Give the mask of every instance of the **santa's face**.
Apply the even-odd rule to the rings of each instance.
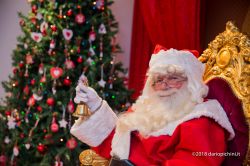
[[[172,95],[178,91],[187,81],[187,77],[182,76],[184,75],[178,74],[165,74],[155,73],[152,78],[152,85],[151,83],[152,88],[159,97],[166,97]]]

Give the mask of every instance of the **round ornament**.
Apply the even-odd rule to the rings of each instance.
[[[80,55],[77,59],[78,64],[79,63],[82,63],[83,61],[82,55],[81,57]]]
[[[2,154],[0,157],[0,165],[1,165],[5,166],[7,159],[7,157],[6,156]]]
[[[19,67],[22,68],[24,67],[24,62],[22,60],[19,64]]]
[[[38,112],[42,112],[42,107],[41,106],[37,106],[37,108],[36,108]]]
[[[46,102],[49,106],[53,106],[55,103],[54,99],[51,97],[49,98],[48,98]]]
[[[63,84],[66,86],[70,86],[72,82],[69,78],[68,76],[67,79],[66,77],[63,81]]]
[[[94,30],[93,31],[93,27],[89,34],[89,41],[91,41],[91,42],[95,41],[96,37],[96,34]]]
[[[66,14],[66,15],[70,17],[70,15],[71,17],[73,13],[72,9],[69,9]]]
[[[56,132],[58,132],[59,128],[59,126],[56,122],[56,118],[54,114],[52,120],[52,123],[50,127],[51,131],[55,133]]]
[[[69,59],[67,59],[66,58],[65,65],[67,69],[71,69],[75,68],[75,65],[73,61]]]
[[[33,78],[30,82],[31,85],[34,85],[36,82],[35,78],[34,80]]]
[[[56,40],[51,40],[50,43],[50,49],[54,49],[56,44],[55,41]]]
[[[75,19],[76,23],[81,24],[83,24],[85,21],[85,16],[81,13],[80,13],[76,15]]]
[[[56,25],[51,25],[50,27],[53,32],[56,32],[57,30],[57,29]]]
[[[75,138],[71,137],[73,138],[70,138],[66,143],[66,147],[70,149],[71,150],[75,149],[77,146],[77,140],[76,142]]]
[[[36,5],[32,5],[32,11],[33,13],[37,13],[37,6]]]
[[[58,132],[59,128],[59,125],[56,123],[52,123],[50,127],[52,132],[55,132],[53,133]]]
[[[37,151],[41,154],[45,154],[47,147],[43,144],[39,143],[39,145],[37,145]]]
[[[15,74],[19,71],[18,70],[15,66],[12,71],[14,75]]]

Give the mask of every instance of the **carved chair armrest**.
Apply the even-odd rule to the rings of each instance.
[[[109,160],[106,159],[100,156],[92,150],[91,149],[87,149],[87,150],[82,151],[79,156],[79,160],[81,164],[81,166],[108,166],[109,164]]]

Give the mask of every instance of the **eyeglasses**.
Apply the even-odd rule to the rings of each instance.
[[[166,86],[172,88],[177,88],[175,87],[179,86],[180,83],[186,81],[187,79],[186,77],[180,76],[176,75],[178,76],[173,75],[171,76],[162,75],[158,75],[160,76],[155,76],[157,77],[153,78],[153,81],[152,86],[155,87],[159,87]]]

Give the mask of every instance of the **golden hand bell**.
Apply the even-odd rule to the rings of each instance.
[[[84,102],[80,102],[77,106],[75,112],[73,114],[74,117],[76,117],[84,119],[88,118],[91,114],[91,112],[90,112],[88,107]],[[87,79],[83,81],[83,84],[86,86],[88,86],[88,82]]]

